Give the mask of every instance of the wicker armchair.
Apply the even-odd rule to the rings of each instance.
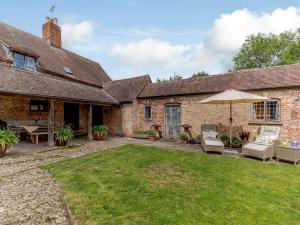
[[[272,137],[272,143],[268,144],[258,143],[257,140],[251,143],[245,144],[242,148],[242,150],[241,157],[248,156],[250,156],[261,159],[264,161],[267,159],[271,159],[274,157],[275,151],[275,147],[278,142],[279,137],[280,133],[280,127],[270,126],[261,126],[260,131],[260,135],[266,137]]]
[[[202,147],[204,152],[217,152],[223,154],[224,152],[224,145],[220,138],[219,133],[216,138],[213,138],[205,137],[204,132],[207,132],[212,131],[217,132],[217,125],[213,124],[204,124],[202,125],[201,126],[201,136],[202,134],[201,145]]]

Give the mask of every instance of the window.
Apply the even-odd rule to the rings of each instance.
[[[30,100],[30,111],[37,111],[44,112],[48,112],[48,101],[42,100]]]
[[[280,101],[276,99],[272,99],[270,100],[269,100],[261,102],[253,103],[252,110],[252,119],[256,121],[279,121],[280,119]]]
[[[64,70],[67,74],[72,75],[72,72],[70,68],[65,66],[64,67],[63,66]]]
[[[145,119],[146,120],[152,120],[152,109],[150,105],[145,105],[144,109]]]
[[[33,57],[28,56],[18,53],[15,52],[14,55],[14,64],[16,68],[24,69],[27,70],[32,71],[36,71],[36,59]]]

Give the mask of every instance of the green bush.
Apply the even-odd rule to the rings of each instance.
[[[12,131],[8,130],[0,130],[0,145],[3,147],[9,147],[14,144],[17,144],[18,142],[18,140],[16,136]]]
[[[230,141],[230,136],[227,134],[222,134],[221,137],[222,142]]]
[[[202,135],[196,135],[195,140],[196,143],[199,144],[200,144],[202,139]]]
[[[61,145],[65,145],[67,144],[72,140],[73,136],[73,131],[70,125],[65,125],[61,127],[60,127],[56,135],[56,142],[57,140],[60,144]]]
[[[93,133],[94,135],[99,134],[102,136],[106,136],[107,135],[109,130],[107,126],[103,125],[97,125],[99,126],[94,126],[93,129]]]
[[[182,140],[188,140],[188,135],[185,133],[181,133],[179,137],[181,141]]]
[[[235,136],[232,138],[232,144],[237,147],[240,147],[243,143],[243,142],[239,137]]]

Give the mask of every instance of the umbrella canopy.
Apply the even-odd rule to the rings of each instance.
[[[232,141],[232,103],[236,104],[239,103],[250,103],[264,101],[269,99],[269,98],[244,92],[235,90],[227,90],[223,92],[210,97],[200,101],[200,103],[207,104],[229,104],[230,106],[230,119],[229,117],[230,125],[230,147],[231,149]]]
[[[245,92],[234,90],[227,90],[223,92],[210,97],[205,99],[201,101],[200,102],[204,104],[229,104],[230,102],[233,103],[250,103],[262,101],[270,99],[269,98],[257,95],[252,94]]]

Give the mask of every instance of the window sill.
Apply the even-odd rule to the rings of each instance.
[[[282,122],[278,121],[249,121],[248,124],[251,125],[282,125]]]

